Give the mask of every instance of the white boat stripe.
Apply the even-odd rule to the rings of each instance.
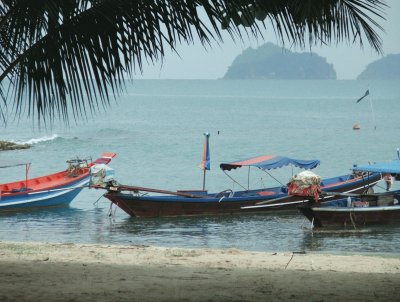
[[[85,180],[79,182],[78,184],[79,186],[68,187],[60,189],[53,189],[58,191],[54,194],[49,194],[45,196],[37,198],[35,198],[27,200],[23,200],[7,202],[2,203],[0,198],[0,208],[3,207],[13,205],[23,204],[27,204],[31,203],[48,199],[57,197],[67,193],[67,191],[69,191],[80,188],[83,188],[85,184],[89,183],[90,179],[83,179]],[[47,192],[51,192],[53,190],[42,190],[44,191],[35,192],[35,194],[43,193]]]

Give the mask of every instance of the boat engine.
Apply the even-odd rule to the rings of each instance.
[[[116,182],[114,178],[115,172],[112,168],[105,164],[94,164],[90,169],[91,174],[91,178],[90,185],[92,186],[107,187],[110,185],[115,185]]]

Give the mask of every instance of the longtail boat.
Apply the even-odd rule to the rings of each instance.
[[[313,227],[339,226],[344,227],[360,227],[378,224],[383,224],[400,223],[400,190],[389,191],[392,178],[400,180],[400,159],[395,160],[387,163],[378,163],[370,165],[360,166],[356,166],[352,169],[358,172],[381,173],[388,184],[386,192],[367,194],[338,194],[335,199],[327,201],[321,200],[317,203],[311,201],[307,204],[302,205],[298,207],[299,211],[311,221]]]
[[[115,153],[103,153],[101,157],[92,162],[88,159],[73,159],[67,161],[68,166],[66,170],[51,174],[33,178],[29,178],[29,170],[32,163],[10,163],[0,164],[0,168],[9,168],[19,166],[25,166],[25,179],[8,183],[0,184],[0,211],[16,210],[63,205],[68,205],[78,194],[84,187],[88,187],[90,180],[90,168],[96,165],[104,165],[110,162],[116,155]]]
[[[295,209],[306,198],[302,196],[288,196],[288,187],[284,185],[275,187],[236,191],[231,189],[209,194],[207,190],[190,190],[168,191],[135,186],[121,185],[113,182],[99,186],[107,190],[104,196],[131,216],[140,217],[183,216],[190,216],[232,214],[254,213],[267,211]],[[301,160],[280,156],[263,155],[233,162],[220,164],[220,168],[224,171],[245,167],[254,167],[266,171],[290,165],[305,169],[312,169],[319,165],[320,160]],[[320,184],[321,189],[336,192],[347,192],[358,193],[365,192],[381,180],[381,173],[352,173],[331,178],[323,179]],[[267,205],[256,205],[262,202],[270,203]],[[147,196],[149,192],[157,194]]]

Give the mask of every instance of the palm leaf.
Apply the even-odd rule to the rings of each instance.
[[[374,50],[381,52],[381,41],[376,31],[383,31],[376,19],[383,19],[384,2],[376,0],[230,0],[205,0],[189,1],[167,0],[151,1],[125,0],[5,0],[0,3],[0,94],[3,101],[0,112],[5,118],[9,106],[18,116],[24,113],[42,120],[62,119],[67,122],[71,116],[76,119],[92,114],[100,107],[109,105],[111,97],[119,96],[124,87],[123,79],[143,70],[144,63],[162,60],[166,47],[175,50],[178,43],[192,43],[198,38],[203,46],[208,46],[222,41],[221,30],[227,31],[234,40],[244,35],[260,37],[269,23],[279,39],[304,47],[308,42],[311,46],[320,43],[328,44],[344,42],[357,43],[362,47],[365,39]]]

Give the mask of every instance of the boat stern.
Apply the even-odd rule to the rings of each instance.
[[[322,224],[312,207],[313,206],[307,205],[302,205],[297,207],[299,212],[302,214],[312,223],[313,227],[322,227]]]

